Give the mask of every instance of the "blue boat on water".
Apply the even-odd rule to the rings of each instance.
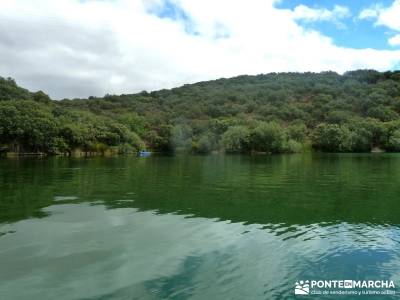
[[[139,157],[147,157],[151,156],[151,152],[149,151],[139,151],[138,154]]]

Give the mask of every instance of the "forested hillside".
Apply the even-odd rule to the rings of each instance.
[[[368,152],[375,148],[390,151],[400,151],[400,71],[382,73],[370,70],[350,71],[341,76],[333,72],[315,73],[285,73],[238,77],[198,83],[168,90],[121,95],[107,95],[101,98],[78,99],[54,101],[41,91],[33,93],[18,86],[13,79],[0,78],[0,148],[3,152],[46,153],[50,154],[82,152],[91,153],[131,153],[144,148],[156,151],[178,151],[204,153],[213,151],[282,153],[306,151],[312,149],[331,152]]]

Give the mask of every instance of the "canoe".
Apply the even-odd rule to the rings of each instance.
[[[146,157],[151,156],[151,152],[149,151],[139,151],[138,154],[138,156],[142,157]]]

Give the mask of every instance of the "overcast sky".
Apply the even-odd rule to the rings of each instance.
[[[335,1],[321,0],[87,0],[0,0],[0,76],[15,78],[19,84],[33,91],[42,90],[54,98],[99,96],[168,88],[198,81],[248,74],[288,71],[320,71],[331,70],[339,72],[362,68],[371,68],[379,70],[391,70],[400,68],[400,0],[369,1],[339,0]]]

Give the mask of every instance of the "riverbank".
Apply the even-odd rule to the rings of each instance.
[[[135,156],[150,156],[148,155],[140,155],[141,151],[136,152],[124,153],[118,153],[118,151],[90,152],[80,151],[76,150],[69,153],[63,153],[25,152],[8,152],[0,153],[0,158],[30,157],[52,157],[56,156],[63,157],[72,157],[76,158],[83,157],[102,157]],[[274,153],[259,151],[251,151],[247,153],[240,153],[220,151],[213,151],[209,153],[195,153],[182,151],[158,152],[148,152],[152,155],[206,155],[235,155],[258,156],[285,155],[284,154],[292,155],[291,154],[311,153],[318,154],[316,153],[335,154],[341,154],[345,153],[350,154],[374,154],[395,153],[399,152],[388,152],[383,149],[379,148],[374,148],[369,152],[323,152],[315,150],[309,149],[301,152],[291,153]]]

